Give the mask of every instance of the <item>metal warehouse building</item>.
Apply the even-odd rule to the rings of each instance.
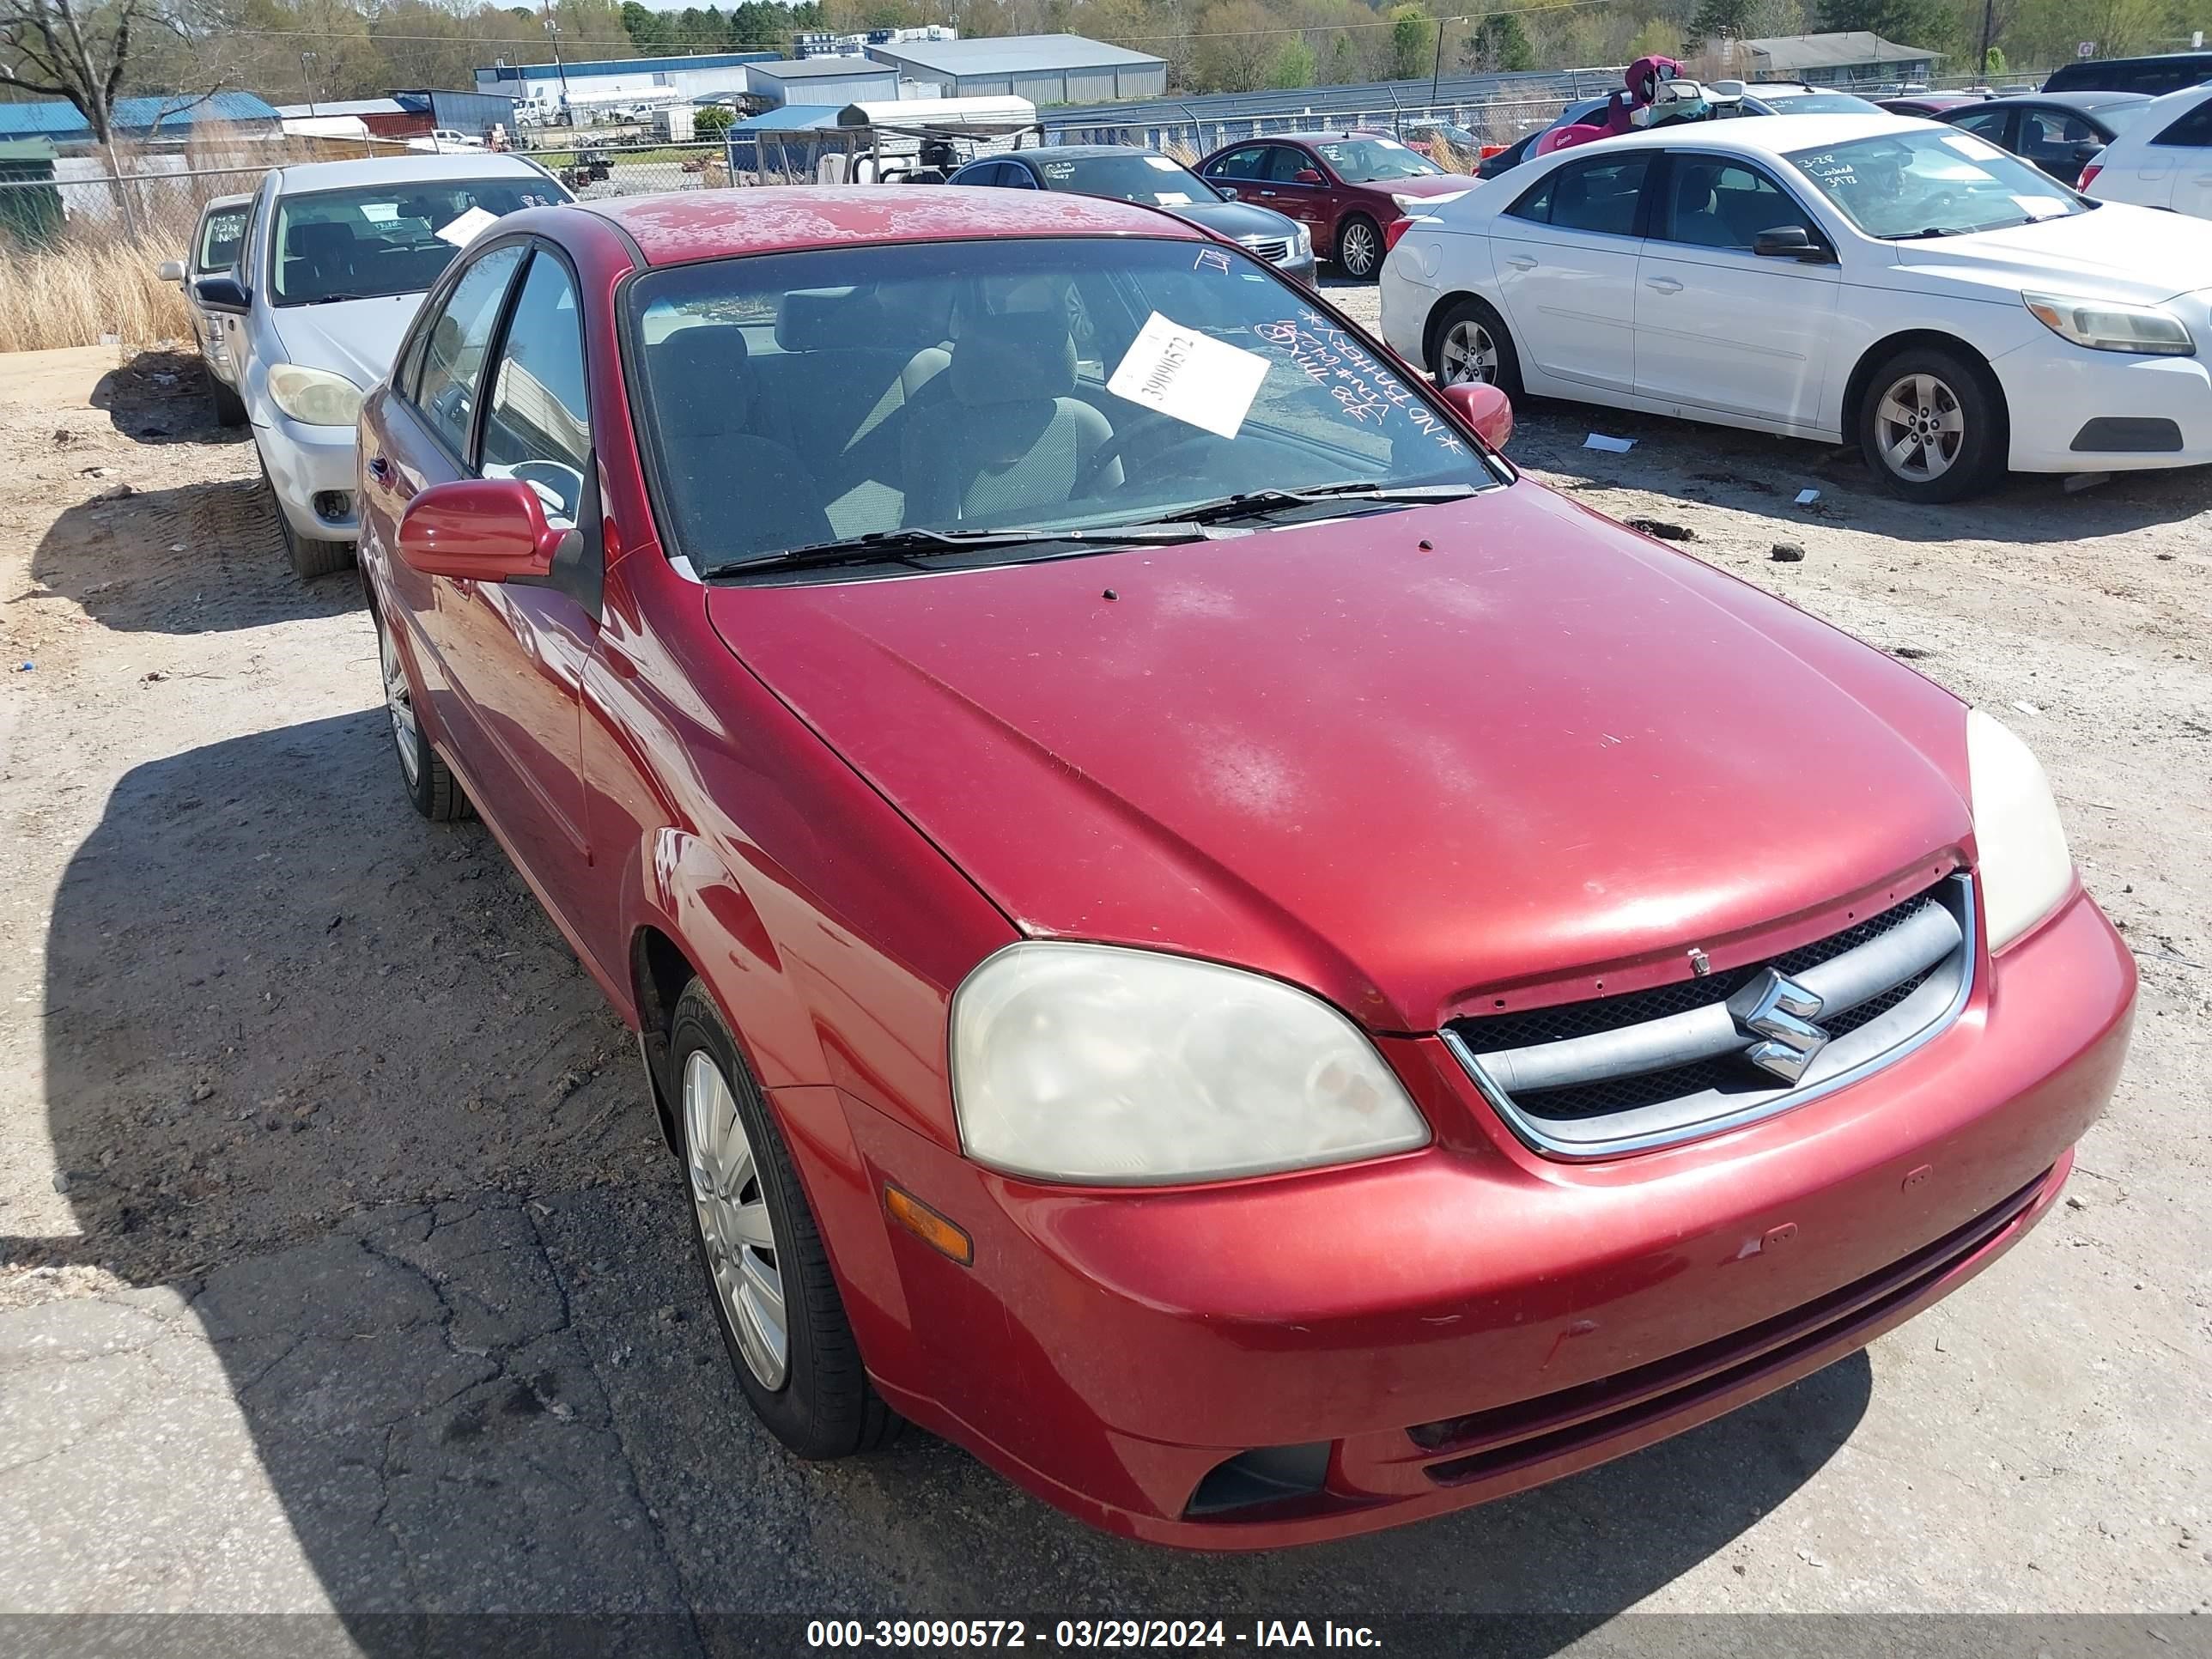
[[[1040,106],[1091,103],[1164,96],[1167,86],[1166,65],[1162,58],[1079,36],[1063,33],[941,41],[916,40],[869,46],[868,57],[896,68],[903,82],[937,84],[944,98],[1012,94]]]
[[[854,102],[896,100],[900,94],[897,69],[856,57],[828,57],[756,64],[746,66],[747,90],[775,105],[842,106]]]

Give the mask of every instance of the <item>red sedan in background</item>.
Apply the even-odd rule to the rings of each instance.
[[[1225,147],[1203,159],[1195,171],[1215,186],[1306,224],[1317,255],[1331,259],[1343,275],[1361,282],[1375,277],[1386,251],[1384,233],[1392,223],[1464,194],[1480,181],[1468,174],[1449,173],[1396,138],[1371,132],[1288,133]]]
[[[478,811],[640,1041],[739,1383],[765,1424],[802,1456],[865,1450],[912,1418],[1088,1522],[1161,1542],[1228,1549],[1314,1540],[1449,1510],[1586,1467],[1711,1418],[1849,1352],[1978,1273],[2051,1206],[2122,1061],[2135,987],[2131,958],[2076,879],[2041,769],[2007,729],[1875,649],[1518,477],[1496,453],[1508,416],[1494,387],[1431,388],[1334,311],[1241,251],[1158,211],[1076,196],[913,188],[641,198],[511,215],[454,262],[363,412],[362,567],[379,633],[400,781],[427,817]]]

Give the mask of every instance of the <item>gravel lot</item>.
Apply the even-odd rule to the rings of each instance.
[[[1714,1650],[1698,1626],[1616,1619],[1625,1613],[2124,1613],[2063,1644],[1992,1626],[1917,1626],[1884,1644],[1929,1651],[2202,1651],[2204,1621],[2146,1620],[2212,1607],[2207,1094],[2212,1000],[2212,476],[2142,476],[2076,493],[2029,479],[1972,505],[1916,510],[1875,495],[1856,459],[1804,445],[1557,405],[1527,408],[1510,453],[1528,472],[1600,511],[1688,532],[1683,548],[1833,621],[2004,715],[2045,757],[2085,877],[2138,951],[2143,983],[2133,1060],[2063,1206],[2032,1238],[1956,1297],[1871,1349],[1725,1420],[1554,1487],[1411,1530],[1286,1556],[1200,1559],[1108,1540],[1031,1502],[953,1449],[917,1435],[869,1463],[802,1468],[756,1431],[727,1374],[627,1038],[480,826],[422,824],[392,778],[370,631],[349,576],[302,587],[288,573],[248,444],[213,427],[192,359],[83,350],[0,360],[0,1611],[341,1613],[331,1651],[434,1649],[406,1614],[488,1610],[647,1614],[629,1645],[758,1652],[757,1614],[1434,1618],[1398,1650],[1469,1651],[1474,1614],[1543,1613],[1507,1650]],[[1637,439],[1625,456],[1583,450],[1590,429]]]

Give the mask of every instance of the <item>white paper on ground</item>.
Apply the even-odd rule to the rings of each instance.
[[[1592,432],[1587,435],[1583,448],[1614,453],[1628,453],[1634,446],[1636,440],[1619,438]]]
[[[1270,367],[1265,358],[1180,325],[1156,312],[1151,314],[1106,384],[1109,392],[1226,439],[1236,437]]]
[[[1820,498],[1820,493],[1819,489],[1808,488],[1800,491],[1795,499],[1795,503],[1801,506],[1812,504]]]
[[[435,235],[459,247],[465,247],[487,228],[496,222],[497,216],[479,207],[472,207],[437,230]]]

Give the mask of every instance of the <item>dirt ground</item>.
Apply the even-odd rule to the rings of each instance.
[[[932,1441],[859,1468],[800,1469],[744,1422],[686,1253],[679,1195],[620,1027],[480,826],[421,823],[394,780],[369,629],[350,575],[303,586],[289,575],[248,441],[213,425],[195,358],[88,349],[0,358],[0,1534],[37,1547],[0,1552],[0,1608],[726,1606],[732,1594],[823,1613],[894,1601],[915,1613],[1019,1592],[1250,1602],[1325,1589],[1342,1603],[1569,1613],[1571,1636],[1626,1610],[2184,1613],[2212,1607],[2212,1322],[2207,1103],[2212,1055],[2212,471],[2124,477],[2081,491],[2031,478],[1966,506],[1915,509],[1878,495],[1856,459],[1816,447],[1561,405],[1528,406],[1508,453],[1531,475],[1838,623],[2006,719],[2042,754],[2085,878],[2136,949],[2143,977],[2134,1052],[2112,1111],[2086,1140],[2067,1204],[2003,1262],[1948,1303],[1857,1357],[1735,1417],[1557,1487],[1406,1533],[1262,1562],[1198,1561],[1097,1539]],[[555,1477],[539,1436],[566,1433],[561,1501],[469,1510],[448,1456],[514,1457],[507,1493]],[[352,1401],[331,1383],[425,1346],[462,1370],[389,1407]],[[341,1305],[349,1328],[316,1387],[263,1385]],[[530,1303],[539,1280],[559,1286],[542,1320],[473,1345],[455,1327]],[[553,1547],[567,1515],[622,1527],[621,1548]],[[163,1399],[200,1401],[191,1422],[149,1428]],[[396,1450],[431,1413],[436,1457]],[[1636,439],[1626,455],[1583,449],[1590,430]],[[435,1464],[417,1510],[395,1495]]]

